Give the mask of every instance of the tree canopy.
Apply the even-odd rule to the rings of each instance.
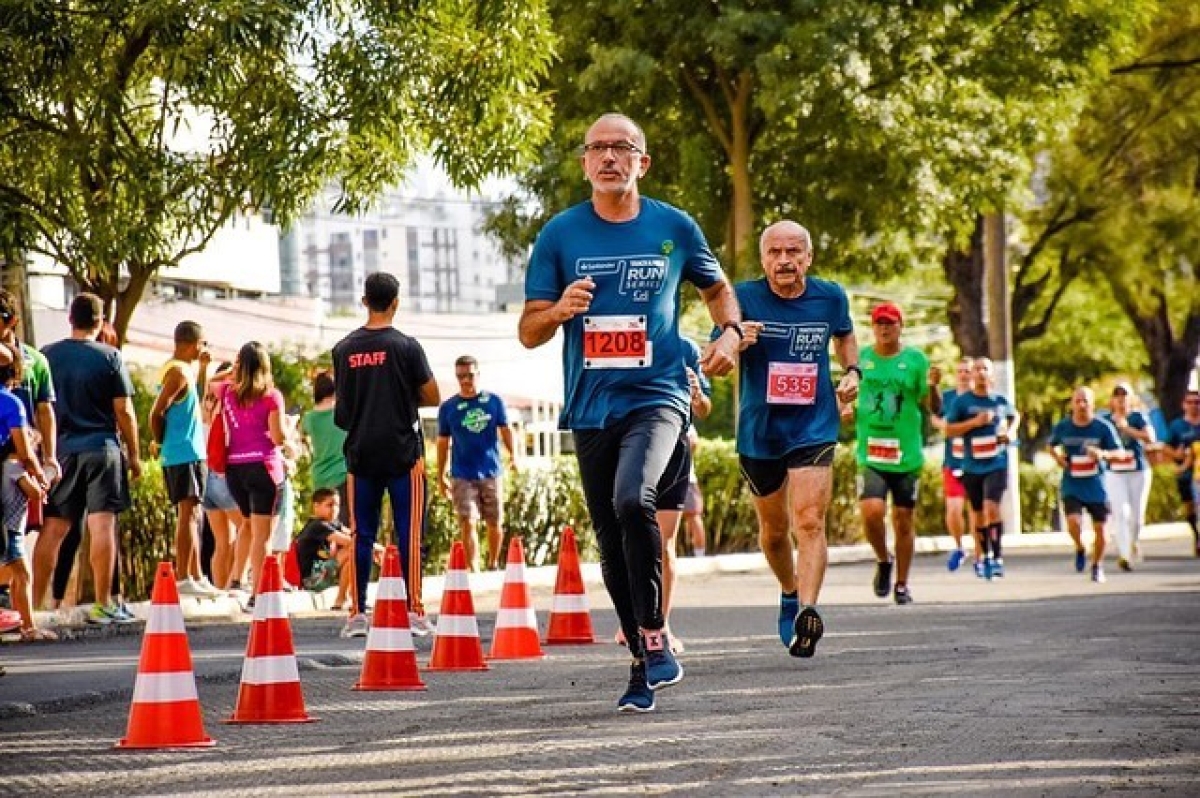
[[[271,0],[267,2],[166,0],[4,0],[0,8],[0,235],[9,247],[42,252],[64,264],[81,286],[115,305],[115,325],[122,338],[130,315],[152,275],[202,247],[237,212],[267,209],[285,225],[330,181],[341,185],[343,209],[360,209],[384,187],[398,183],[417,154],[430,152],[458,185],[473,186],[486,177],[526,165],[549,128],[549,106],[539,85],[553,56],[555,41],[544,2],[496,0]]]

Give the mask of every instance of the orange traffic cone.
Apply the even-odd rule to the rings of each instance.
[[[409,625],[406,586],[402,577],[398,549],[395,545],[389,545],[386,550],[371,624],[366,643],[366,651],[359,682],[353,686],[354,690],[384,691],[389,690],[425,690],[426,686],[419,677],[412,635]]]
[[[442,605],[438,620],[435,638],[428,671],[487,670],[488,666],[484,660],[466,567],[465,554],[461,541],[454,541],[451,552],[450,566],[445,576]]]
[[[520,539],[514,537],[510,543],[505,577],[489,657],[493,659],[526,659],[541,658],[545,656],[540,646],[536,613],[532,606],[530,592],[525,577],[524,553]]]
[[[590,644],[595,642],[587,596],[582,578],[574,533],[570,526],[563,529],[555,587],[549,619],[546,640],[547,645],[564,644]]]
[[[284,602],[281,567],[276,555],[269,555],[264,562],[261,575],[261,586],[256,597],[254,611],[236,706],[227,723],[301,723],[316,720],[307,714],[300,685],[289,620]]]
[[[163,562],[158,566],[136,679],[126,736],[114,747],[125,749],[208,747],[216,744],[205,733],[185,627],[172,564]]]

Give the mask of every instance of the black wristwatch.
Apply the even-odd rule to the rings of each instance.
[[[862,370],[859,365],[855,364],[847,366],[844,369],[847,373],[852,372],[856,373],[860,382],[863,378],[863,374]]]
[[[729,329],[733,329],[741,341],[745,339],[745,333],[740,321],[728,321],[721,325],[722,332]]]

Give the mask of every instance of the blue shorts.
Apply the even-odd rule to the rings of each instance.
[[[238,506],[231,493],[224,475],[209,471],[207,476],[202,503],[203,509],[226,511],[237,510]]]
[[[0,560],[0,566],[6,566],[25,557],[25,553],[23,544],[24,538],[24,532],[11,530],[7,532],[8,538],[8,548],[4,555]]]

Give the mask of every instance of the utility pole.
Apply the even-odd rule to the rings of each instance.
[[[1011,308],[1006,251],[1005,218],[1001,211],[984,216],[984,263],[988,318],[987,324],[989,353],[995,368],[995,390],[1006,398],[1015,406],[1015,368],[1012,355]],[[1008,489],[1005,493],[1001,508],[1003,527],[1010,533],[1021,534],[1019,468],[1019,457],[1015,447],[1010,447],[1008,462]]]

